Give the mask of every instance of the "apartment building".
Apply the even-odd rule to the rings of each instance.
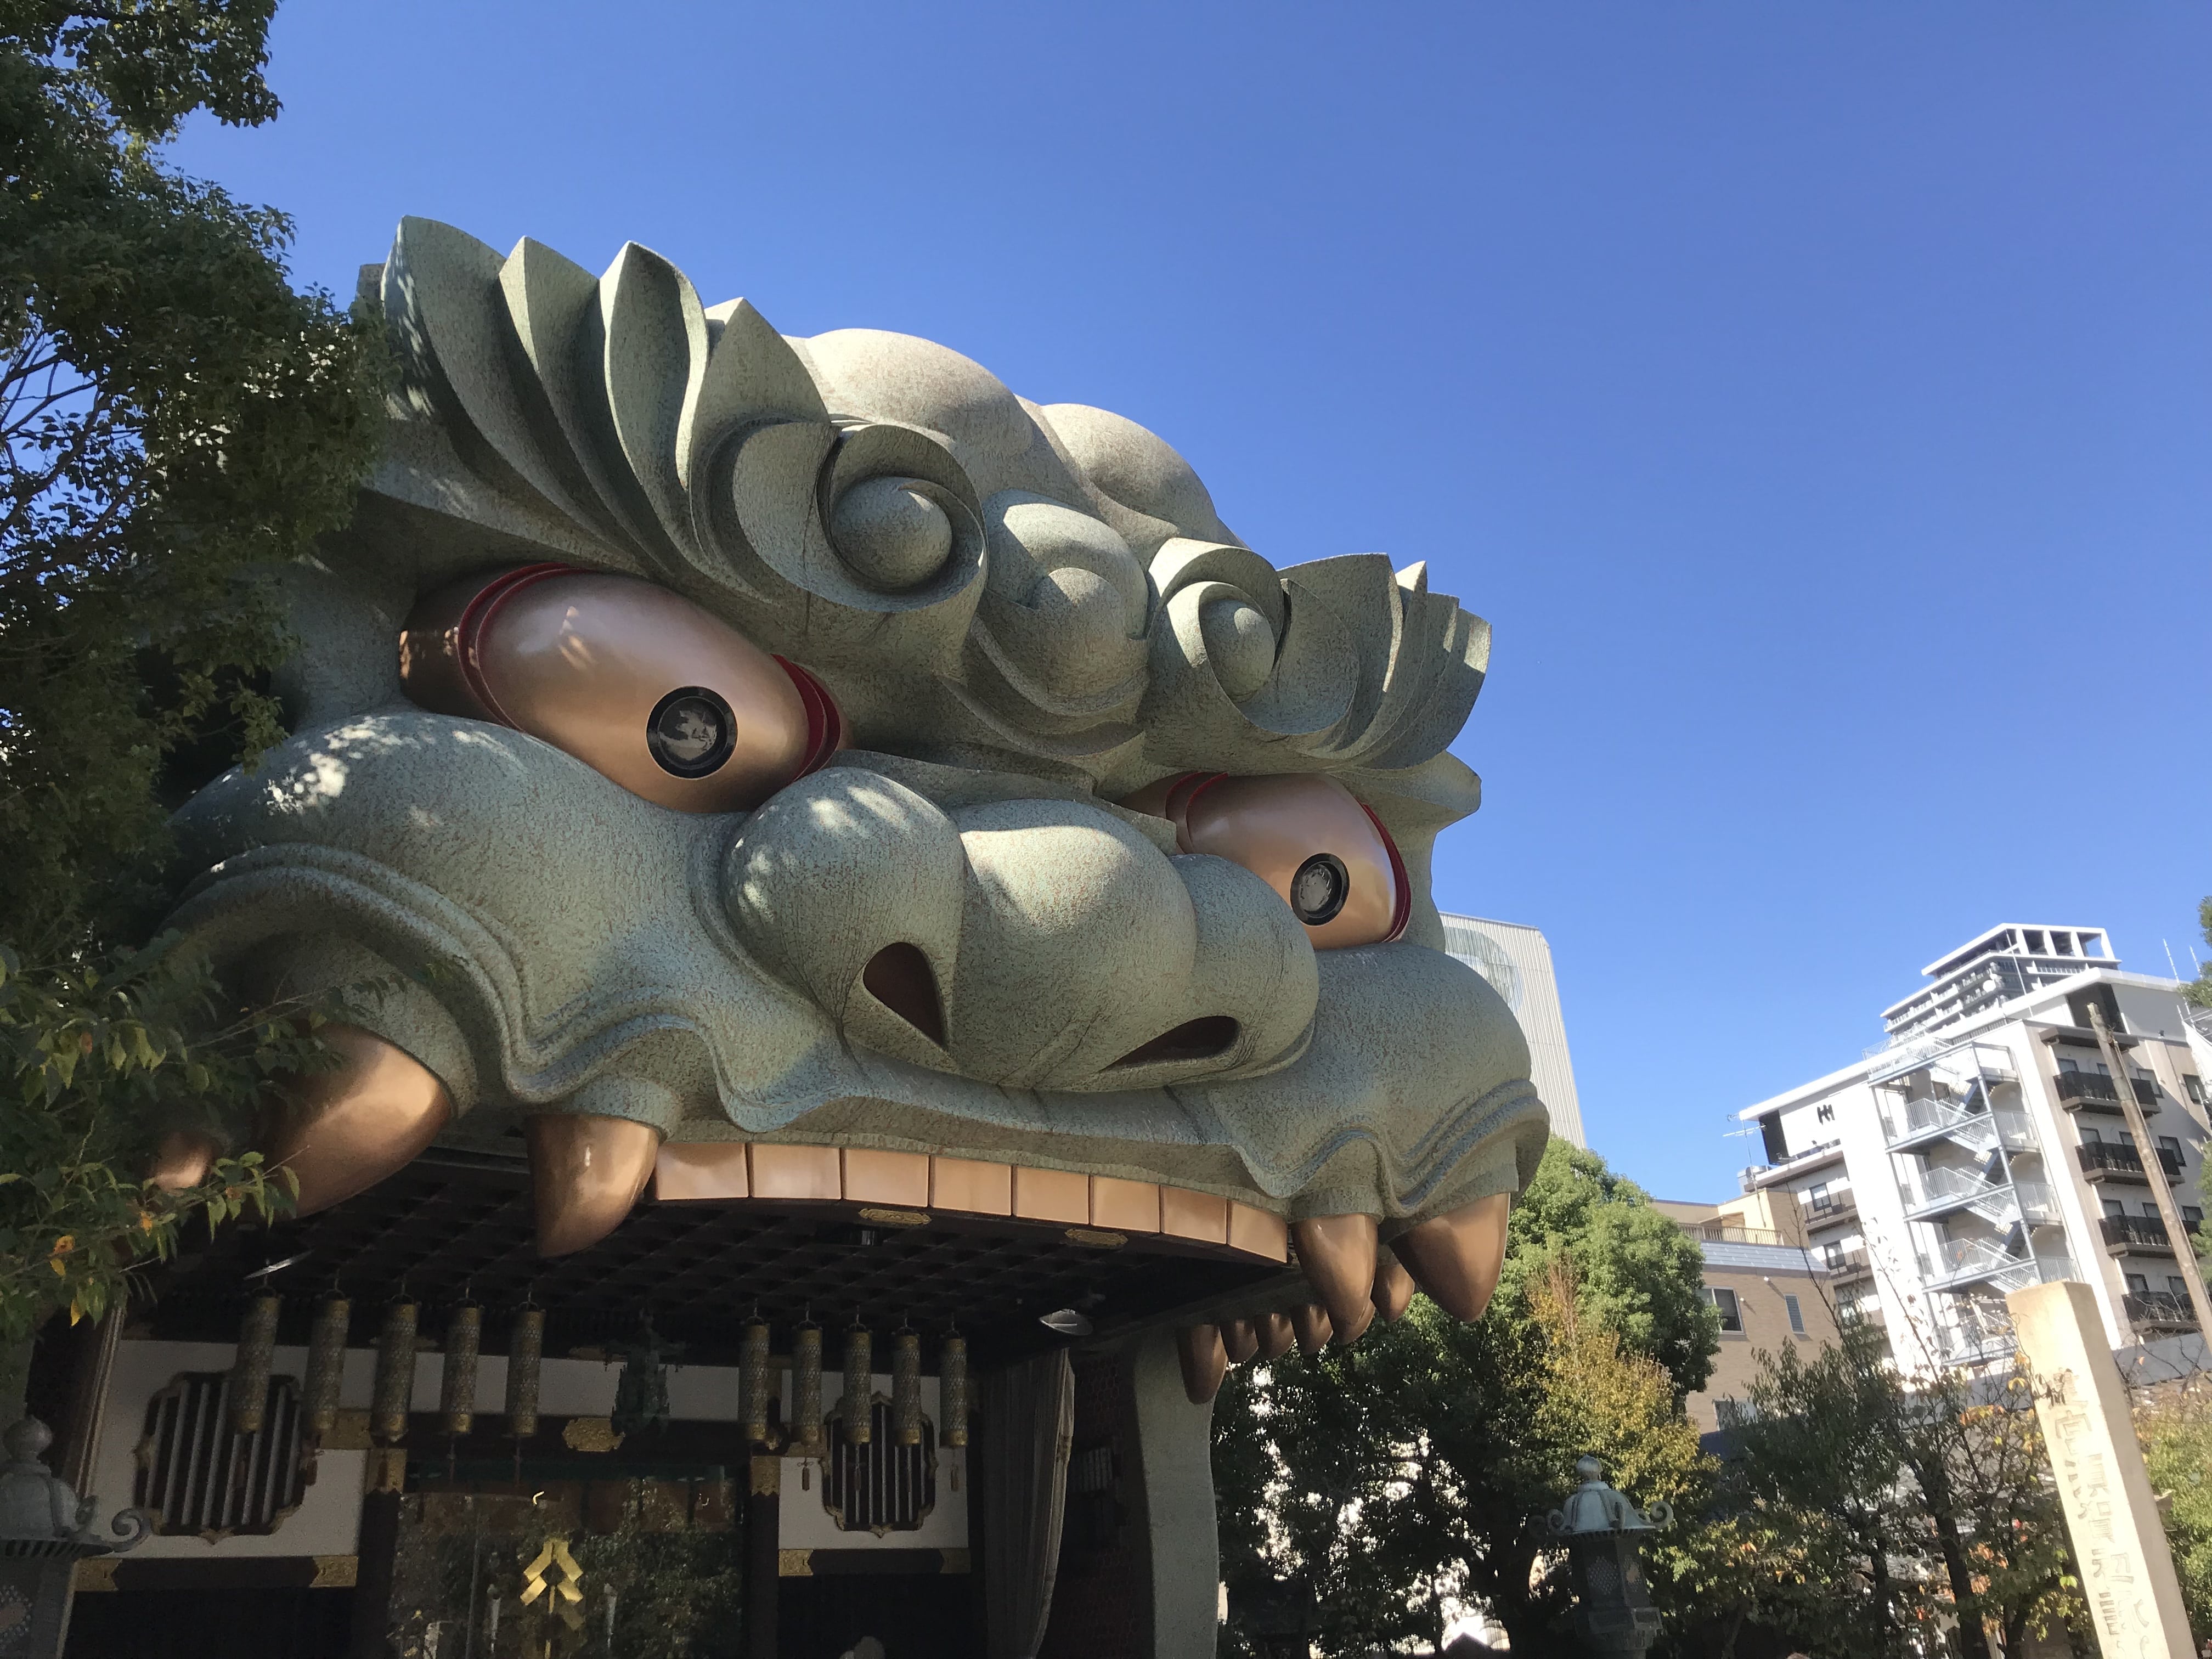
[[[1504,998],[1521,1025],[1532,1056],[1531,1079],[1549,1110],[1553,1131],[1580,1148],[1586,1145],[1551,951],[1544,934],[1532,927],[1443,912],[1447,952],[1482,975]]]
[[[1744,1109],[1740,1117],[1759,1127],[1767,1162],[1742,1171],[1742,1190],[1801,1219],[1812,1261],[1825,1271],[1842,1316],[1878,1322],[1898,1364],[1911,1370],[2001,1363],[2012,1349],[2003,1293],[2038,1281],[2075,1278],[2091,1286],[2114,1347],[2195,1328],[2182,1268],[2194,1237],[2171,1238],[2153,1200],[2151,1182],[2166,1182],[2191,1235],[2203,1224],[2207,1120],[2204,1065],[2212,1046],[2191,1024],[2174,980],[2124,972],[2104,928],[2008,924],[1990,930],[1922,969],[1927,985],[1884,1011],[1885,1037],[1852,1064]],[[2116,1036],[2126,1076],[2115,1078],[2090,1026],[2093,1002]],[[2120,1089],[2131,1090],[2144,1115],[2152,1144],[2136,1145],[2121,1107]]]
[[[1686,1413],[1704,1434],[1730,1426],[1759,1368],[1759,1354],[1790,1346],[1814,1348],[1837,1341],[1838,1330],[1834,1303],[1822,1269],[1808,1255],[1800,1206],[1785,1192],[1761,1190],[1717,1204],[1656,1200],[1656,1206],[1698,1243],[1704,1259],[1704,1296],[1720,1313],[1720,1346],[1705,1389],[1685,1400]]]

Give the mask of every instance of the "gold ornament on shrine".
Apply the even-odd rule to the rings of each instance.
[[[941,1344],[939,1366],[939,1395],[940,1439],[947,1448],[963,1448],[969,1442],[969,1395],[967,1346],[964,1339],[956,1334],[948,1334]]]
[[[263,1425],[281,1302],[276,1293],[265,1291],[252,1298],[243,1321],[228,1389],[228,1421],[234,1432],[240,1435],[258,1433]]]
[[[473,1425],[481,1336],[482,1307],[465,1302],[454,1307],[448,1321],[445,1340],[440,1404],[441,1430],[449,1436],[466,1435]]]
[[[920,1445],[921,1437],[920,1338],[917,1333],[903,1329],[894,1334],[891,1372],[890,1426],[892,1443],[901,1446]]]
[[[319,1304],[313,1321],[301,1393],[303,1419],[308,1433],[319,1441],[335,1428],[337,1419],[346,1345],[349,1331],[350,1304],[334,1293]]]
[[[518,1310],[510,1331],[505,1405],[507,1436],[518,1441],[529,1438],[537,1433],[544,1318],[544,1310],[527,1306]]]
[[[739,1348],[739,1415],[745,1440],[749,1445],[763,1445],[768,1440],[770,1331],[766,1322],[756,1317],[743,1328]]]
[[[843,1397],[841,1403],[843,1437],[848,1444],[866,1444],[872,1438],[872,1336],[866,1328],[856,1323],[847,1331],[844,1353]]]
[[[413,1301],[403,1298],[387,1306],[379,1338],[370,1416],[371,1432],[376,1439],[389,1445],[405,1438],[412,1396],[419,1308]]]

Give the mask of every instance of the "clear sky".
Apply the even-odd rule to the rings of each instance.
[[[632,238],[674,258],[710,301],[744,294],[787,334],[866,325],[951,344],[1033,399],[1103,404],[1152,427],[1194,461],[1231,526],[1276,564],[1363,550],[1414,561],[1496,627],[1492,678],[1456,750],[1486,777],[1486,805],[1440,847],[1438,902],[1549,934],[1592,1143],[1667,1197],[1723,1196],[1756,1143],[1723,1138],[1737,1108],[1855,1058],[1925,961],[2001,920],[2104,926],[2136,969],[2182,960],[2212,873],[2206,685],[2212,483],[2212,9],[2192,3],[1218,5],[286,2],[271,70],[287,113],[258,132],[193,127],[179,163],[297,217],[297,273],[345,294],[405,213],[445,219],[502,248],[527,234],[597,269]]]

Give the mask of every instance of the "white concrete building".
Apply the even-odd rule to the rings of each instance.
[[[1505,1000],[1520,1024],[1531,1051],[1532,1080],[1550,1112],[1552,1130],[1580,1148],[1586,1144],[1550,949],[1543,933],[1531,927],[1443,912],[1448,952],[1482,975]]]
[[[1740,1117],[1760,1125],[1768,1163],[1743,1171],[1742,1188],[1797,1204],[1814,1259],[1828,1267],[1841,1314],[1881,1321],[1898,1364],[1912,1369],[1999,1361],[2012,1349],[2002,1292],[2039,1280],[2075,1278],[2092,1286],[2114,1347],[2195,1328],[2179,1259],[2194,1242],[2168,1238],[2148,1182],[2166,1180],[2188,1226],[2202,1226],[2207,1126],[2204,1070],[2212,1046],[2189,1022],[2174,980],[2124,973],[2102,928],[2010,924],[1994,928],[1923,969],[1929,984],[1884,1012],[1887,1038],[1851,1065],[1744,1109]],[[2104,1007],[2154,1146],[2133,1145],[2112,1077],[2088,1025],[2092,1000]]]

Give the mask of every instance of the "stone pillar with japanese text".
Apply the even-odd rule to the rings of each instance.
[[[2039,1419],[2051,1458],[2090,1617],[2104,1659],[2192,1659],[2194,1650],[2175,1569],[2133,1423],[2125,1389],[2090,1290],[2078,1282],[2059,1280],[2014,1291],[2007,1298],[2020,1346],[2034,1379]]]

